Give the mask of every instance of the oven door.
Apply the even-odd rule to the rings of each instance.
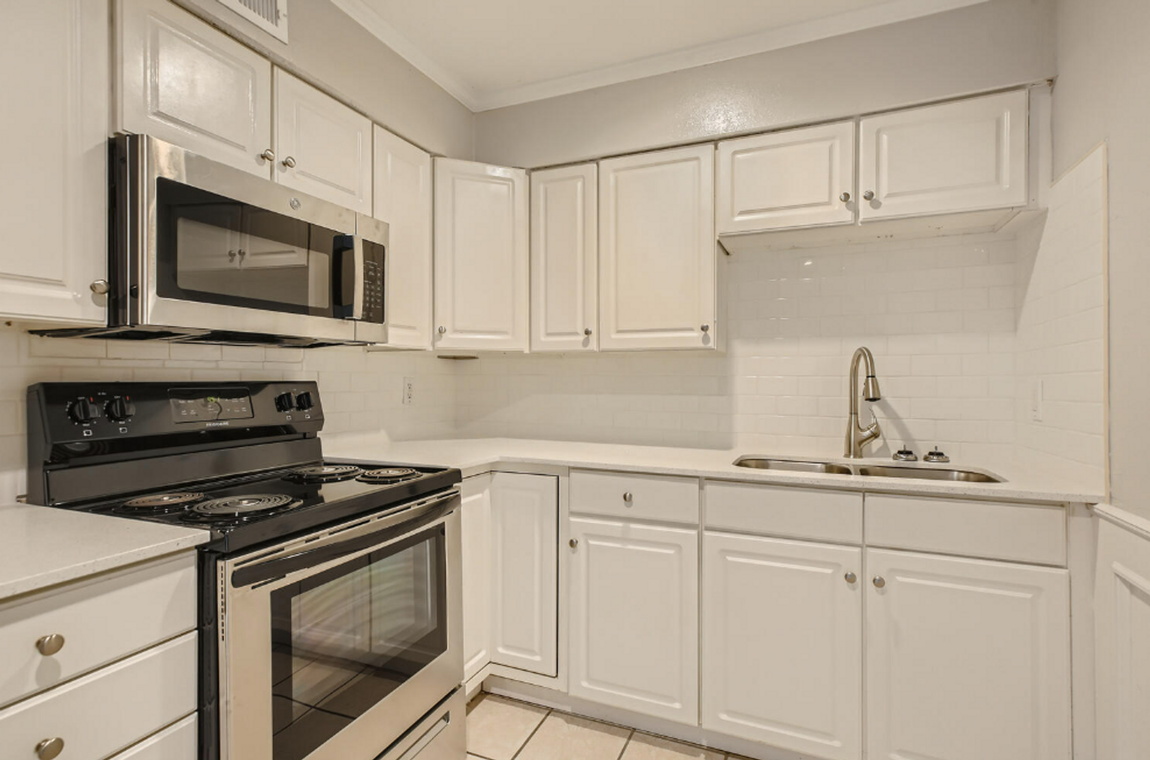
[[[221,562],[220,655],[220,747],[222,760],[327,760],[377,757],[386,751],[462,682],[459,499],[455,488],[396,512],[345,525]]]
[[[356,213],[147,136],[119,137],[128,165],[127,196],[116,200],[126,217],[123,228],[132,324],[160,327],[302,337],[323,341],[354,343],[356,317],[363,307],[365,267],[361,246],[356,244]]]

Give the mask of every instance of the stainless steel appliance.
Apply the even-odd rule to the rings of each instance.
[[[318,437],[324,414],[317,387],[309,381],[226,384],[50,383],[29,387],[29,502],[203,528],[212,534],[200,552],[201,760],[456,760],[465,757],[458,469],[324,460]]]
[[[115,136],[111,142],[111,176],[109,264],[109,320],[107,328],[39,331],[44,335],[307,346],[385,343],[387,338],[384,282],[389,225],[145,135]]]

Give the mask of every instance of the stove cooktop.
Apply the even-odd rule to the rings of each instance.
[[[75,506],[79,510],[211,530],[212,538],[207,547],[228,552],[363,514],[375,513],[450,487],[461,480],[457,469],[426,467],[417,468],[369,462],[324,462],[198,483]]]

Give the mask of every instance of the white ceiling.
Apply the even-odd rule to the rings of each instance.
[[[758,53],[987,1],[983,0],[332,0],[340,8],[476,112]]]

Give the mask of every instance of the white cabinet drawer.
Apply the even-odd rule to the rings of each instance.
[[[716,481],[707,481],[704,487],[707,528],[846,543],[860,544],[862,540],[863,494]]]
[[[570,512],[575,513],[603,515],[628,519],[645,519],[697,525],[699,520],[699,488],[697,479],[684,477],[605,472],[573,471],[570,475]]]
[[[192,714],[115,756],[112,760],[197,760],[198,740],[196,714]]]
[[[1063,507],[867,494],[865,501],[865,535],[867,545],[1062,566],[1066,564],[1066,521]]]
[[[197,638],[192,632],[1,711],[0,712],[0,744],[6,756],[34,758],[36,745],[46,739],[57,737],[63,740],[67,760],[101,760],[195,710],[197,697]]]
[[[181,633],[196,628],[196,552],[189,551],[147,564],[65,585],[47,592],[23,597],[0,606],[0,706],[55,685]],[[57,653],[46,657],[36,648],[40,638],[54,634],[63,637],[64,643]]]

